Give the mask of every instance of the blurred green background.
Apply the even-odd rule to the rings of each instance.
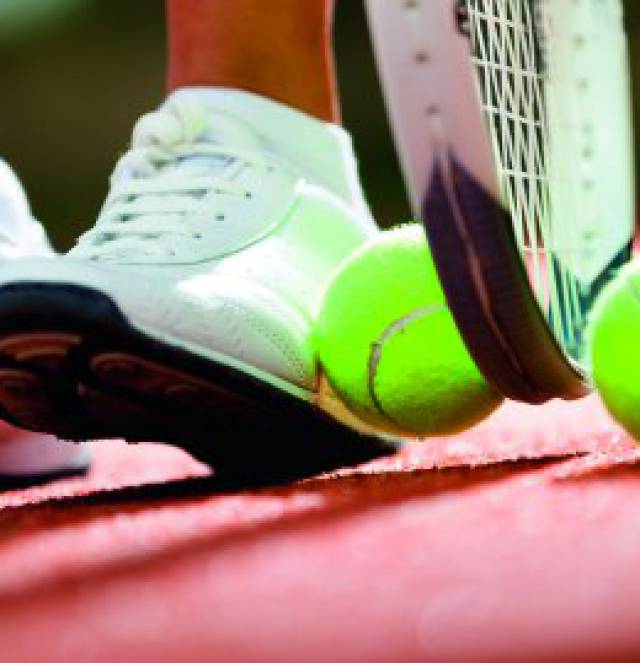
[[[135,118],[157,105],[164,95],[164,4],[162,0],[0,0],[0,66],[2,87],[0,109],[0,153],[17,169],[25,184],[37,216],[43,220],[59,249],[68,248],[76,237],[92,223],[106,193],[109,174],[118,156],[125,150]],[[361,0],[338,0],[335,30],[345,125],[353,132],[364,182],[379,223],[384,226],[407,219],[409,214],[375,74]],[[640,109],[640,2],[629,0],[626,4],[637,102]],[[636,136],[640,138],[640,126],[636,126]]]

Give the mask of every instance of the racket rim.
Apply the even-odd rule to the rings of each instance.
[[[470,352],[487,380],[506,397],[537,404],[553,398],[576,399],[588,394],[592,388],[586,370],[570,357],[551,328],[541,308],[533,285],[528,278],[509,212],[499,196],[499,168],[490,146],[484,159],[492,164],[491,173],[478,173],[477,162],[468,167],[463,149],[461,157],[460,140],[456,144],[446,126],[446,103],[438,92],[444,87],[451,93],[452,85],[446,86],[441,81],[433,87],[430,99],[423,104],[425,115],[431,115],[430,160],[420,196],[416,194],[415,165],[407,155],[410,150],[395,136],[401,162],[414,207],[423,221],[446,296],[459,329]],[[464,210],[471,204],[463,198],[474,188],[472,197],[482,199],[485,210],[494,210],[485,219],[495,232],[482,238],[483,242],[495,243],[501,246],[501,255],[508,258],[501,267],[509,266],[511,277],[523,299],[518,306],[527,313],[511,328],[501,300],[505,295],[488,290],[486,272],[494,262],[473,243],[473,219],[466,219]],[[399,114],[386,88],[390,73],[383,60],[381,32],[386,29],[383,14],[388,18],[391,9],[381,7],[387,0],[367,0],[369,21],[392,127],[397,132]],[[454,23],[459,18],[460,0],[428,0],[426,10],[422,0],[396,0],[396,11],[411,9],[443,15],[445,7],[450,10],[448,33],[458,37],[456,47],[460,52],[463,40],[466,46],[465,65],[470,80],[473,68],[468,35],[463,35]],[[474,320],[469,320],[469,311],[461,310],[460,279],[476,302]],[[469,111],[481,116],[485,145],[488,146],[490,130],[483,116],[483,106],[474,82],[475,111]],[[418,62],[433,69],[437,61],[427,49],[422,49]],[[434,216],[434,191],[441,198],[438,212],[451,224],[447,229]],[[452,252],[452,237],[442,239],[442,233],[451,235],[455,220],[462,226],[456,229],[458,248]],[[486,344],[478,337],[488,335],[494,338],[493,351],[487,353]],[[487,295],[496,311],[482,304]],[[464,182],[467,194],[460,192],[459,182]],[[504,215],[509,215],[509,222],[504,224]]]

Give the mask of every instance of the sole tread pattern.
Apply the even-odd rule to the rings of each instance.
[[[80,286],[50,283],[17,283],[0,288],[0,416],[17,426],[70,439],[124,438],[131,442],[160,441],[183,447],[213,467],[215,472],[242,478],[246,485],[259,485],[295,479],[393,453],[397,447],[390,442],[351,431],[314,406],[238,370],[148,338],[133,327],[106,294]]]

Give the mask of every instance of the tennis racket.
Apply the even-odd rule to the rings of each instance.
[[[634,219],[634,188],[627,47],[620,0],[367,0],[367,14],[390,119],[414,213],[422,218],[447,299],[469,351],[488,381],[506,397],[530,403],[581,397],[591,389],[585,349],[585,327],[591,307],[602,288],[630,258]]]

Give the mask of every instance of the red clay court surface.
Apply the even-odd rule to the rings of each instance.
[[[538,408],[509,405],[479,429],[453,438],[411,446],[396,458],[283,488],[222,495],[207,494],[204,468],[177,450],[151,445],[129,448],[119,442],[97,445],[95,466],[88,478],[59,481],[46,487],[0,494],[0,661],[265,661],[616,660],[640,658],[640,455],[593,398],[574,405],[556,404]]]

